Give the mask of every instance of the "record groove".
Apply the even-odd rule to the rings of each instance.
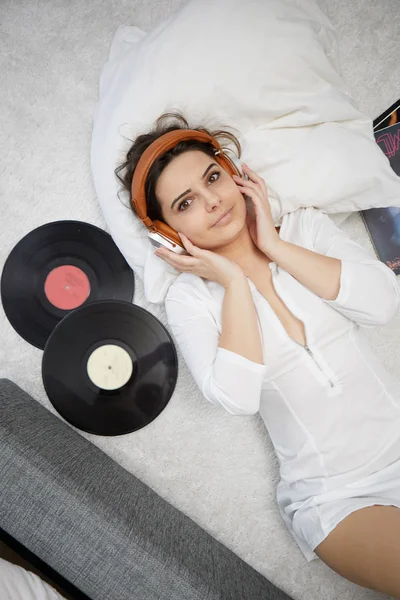
[[[163,411],[172,395],[177,381],[178,367],[177,353],[170,334],[160,321],[149,312],[139,306],[123,301],[98,301],[83,306],[70,313],[57,325],[47,341],[42,360],[42,376],[46,392],[52,404],[64,419],[76,427],[87,432],[105,436],[126,434],[137,430],[149,424]],[[111,390],[100,387],[96,382],[108,381],[107,368],[110,373]],[[94,367],[88,368],[88,361],[94,357]],[[132,366],[131,375],[126,369]]]
[[[1,279],[1,295],[5,314],[16,331],[27,341],[37,347],[43,349],[49,336],[57,324],[72,310],[91,302],[109,299],[113,300],[132,301],[134,292],[134,274],[130,267],[109,234],[96,226],[78,221],[59,221],[40,226],[29,233],[16,244],[5,262]]]

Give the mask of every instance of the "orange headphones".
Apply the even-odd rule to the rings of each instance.
[[[136,213],[148,230],[148,234],[152,243],[157,247],[164,246],[178,254],[187,253],[177,232],[165,223],[157,220],[153,221],[148,217],[145,190],[146,179],[153,162],[160,156],[172,148],[180,141],[192,139],[209,143],[214,147],[215,161],[231,175],[242,175],[235,163],[223,150],[220,144],[215,138],[204,132],[193,130],[176,130],[162,135],[149,146],[142,155],[135,169],[131,189],[131,198]]]

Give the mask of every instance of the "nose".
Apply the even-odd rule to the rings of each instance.
[[[204,193],[204,198],[205,202],[206,210],[211,211],[213,211],[220,203],[220,199],[219,195],[215,191],[210,188],[208,188]]]

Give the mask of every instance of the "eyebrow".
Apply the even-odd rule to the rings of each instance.
[[[190,188],[188,189],[177,197],[172,203],[171,205],[171,209],[173,208],[174,204],[178,201],[184,196],[188,193],[192,191]],[[219,166],[214,162],[210,164],[205,171],[202,176],[202,179],[204,179],[207,174],[212,167],[217,166]]]

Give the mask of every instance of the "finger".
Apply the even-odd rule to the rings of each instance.
[[[251,176],[253,180],[255,180],[261,187],[267,191],[267,188],[265,180],[248,166],[247,163],[242,163],[244,170],[248,175],[249,177]]]
[[[260,175],[258,175],[255,171],[251,169],[247,163],[242,163],[243,168],[244,172],[245,172],[252,175],[252,177],[258,181],[263,181],[263,180]]]
[[[241,186],[246,185],[247,185],[254,188],[255,189],[261,189],[264,193],[264,190],[259,182],[252,181],[250,180],[251,179],[247,180],[241,178],[237,178],[235,175],[234,177],[235,183],[236,183]]]
[[[240,189],[241,193],[246,197],[250,197],[254,211],[255,216],[252,220],[255,222],[258,217],[264,213],[264,199],[254,190],[244,190]]]
[[[265,199],[262,192],[259,188],[250,186],[246,184],[247,185],[240,186],[239,188],[240,192],[246,196],[248,196],[255,202],[260,202],[262,203]]]
[[[178,234],[180,237],[185,249],[191,254],[195,255],[197,251],[201,251],[201,249],[194,245],[184,233],[178,232]]]
[[[252,193],[257,195],[257,197],[263,205],[266,204],[269,206],[269,201],[267,192],[261,189],[259,185],[252,184],[248,181],[244,181],[238,186],[241,193],[249,196],[253,199]]]
[[[175,267],[175,268],[180,269],[193,268],[198,263],[198,259],[191,256],[187,256],[179,255],[165,248],[164,249],[160,249],[155,253],[158,257]]]
[[[184,244],[185,246],[191,244],[190,240],[184,234],[180,232],[177,232],[181,240]]]

